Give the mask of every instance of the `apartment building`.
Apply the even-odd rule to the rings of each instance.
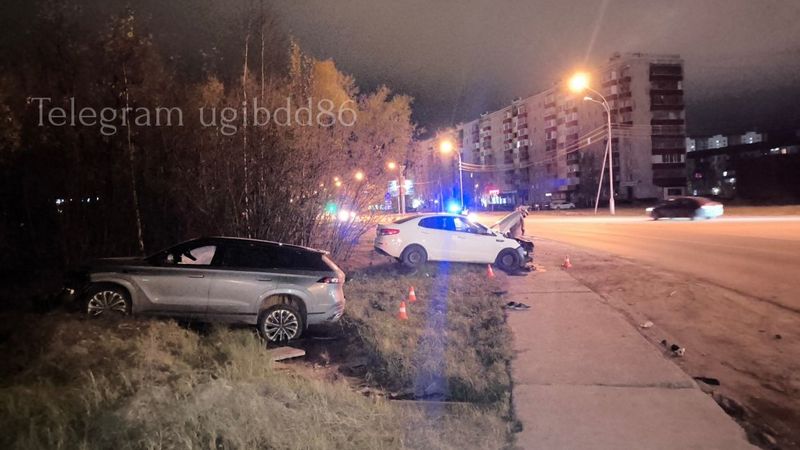
[[[456,125],[454,134],[465,163],[479,165],[483,168],[465,178],[465,191],[474,190],[474,202],[480,201],[483,205],[544,203],[569,201],[588,206],[594,201],[599,180],[607,138],[605,108],[568,91],[565,82],[558,82],[551,88],[528,97],[516,99],[500,110],[485,113],[474,120]],[[606,98],[611,113],[615,198],[622,200],[662,198],[686,193],[685,140],[685,120],[683,96],[683,60],[677,55],[629,54],[613,54],[606,64],[591,73],[592,87]],[[608,199],[607,180],[602,187],[601,198]],[[595,94],[586,93],[599,101]]]
[[[750,131],[743,134],[719,134],[712,136],[696,136],[687,138],[687,165],[689,176],[689,190],[694,195],[721,197],[725,199],[739,198],[752,201],[793,202],[800,200],[800,185],[796,182],[800,169],[800,130],[778,130],[767,132]]]

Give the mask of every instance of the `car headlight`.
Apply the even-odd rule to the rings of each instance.
[[[646,207],[646,212],[650,213],[651,212],[654,210],[654,207],[648,207],[647,209]]]

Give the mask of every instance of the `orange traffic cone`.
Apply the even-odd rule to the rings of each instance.
[[[566,256],[563,265],[562,263],[562,268],[567,269],[571,268],[572,266],[571,262],[570,261],[569,256]]]
[[[398,313],[398,319],[401,320],[408,320],[408,318],[405,301],[401,301]]]
[[[494,278],[495,276],[491,264],[490,264],[488,265],[487,266],[487,274],[488,278]]]
[[[415,293],[414,287],[412,286],[411,285],[408,296],[408,301],[411,302],[415,302],[417,299]]]

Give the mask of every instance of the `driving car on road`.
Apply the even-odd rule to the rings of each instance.
[[[647,208],[646,210],[654,220],[665,218],[689,218],[693,220],[697,218],[709,219],[722,216],[724,211],[723,204],[703,197],[675,197],[653,207]]]
[[[551,205],[551,209],[556,210],[560,210],[575,209],[576,205],[574,203],[570,202],[567,202],[563,203],[552,203]]]
[[[344,311],[345,301],[342,285],[346,276],[324,251],[267,241],[221,237],[211,237],[187,241],[145,258],[109,258],[96,260],[73,275],[68,285],[86,314],[93,317],[114,314],[148,314],[207,321],[257,325],[259,333],[270,342],[282,342],[298,338],[308,325],[337,321]]]
[[[514,271],[523,268],[532,256],[533,246],[531,242],[529,251],[516,239],[505,236],[501,230],[493,230],[458,214],[434,213],[415,215],[399,219],[388,225],[378,225],[374,245],[375,251],[393,257],[409,267],[417,267],[428,261],[443,261],[473,263],[494,264],[505,271]]]

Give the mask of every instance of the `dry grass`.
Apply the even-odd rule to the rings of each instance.
[[[306,378],[282,365],[271,363],[260,340],[251,331],[217,328],[204,335],[161,320],[90,321],[64,314],[7,316],[2,318],[0,380],[0,448],[34,449],[101,448],[139,449],[202,448],[348,449],[353,448],[499,448],[507,445],[509,433],[504,398],[510,386],[504,363],[509,356],[509,337],[500,313],[476,274],[467,269],[457,269],[465,284],[444,283],[438,297],[430,294],[444,275],[412,277],[421,301],[411,306],[409,323],[397,324],[393,310],[409,281],[384,274],[358,275],[349,286],[351,321],[377,365],[368,375],[376,381],[399,387],[421,385],[444,374],[451,398],[481,401],[483,405],[447,405],[419,406],[366,397],[353,391],[344,381],[332,382]],[[436,313],[433,298],[448,298],[446,313]],[[388,311],[371,310],[372,300],[385,304]]]
[[[369,359],[367,376],[373,381],[391,390],[412,391],[418,396],[441,390],[448,399],[489,404],[503,401],[511,390],[506,364],[511,358],[511,333],[505,322],[498,295],[491,293],[499,287],[487,280],[484,267],[442,264],[428,266],[412,274],[399,274],[397,265],[384,266],[354,274],[346,286],[348,309],[346,320],[358,332]],[[405,299],[411,285],[415,288],[418,302],[407,304],[409,320],[400,322],[396,317],[400,301]]]

